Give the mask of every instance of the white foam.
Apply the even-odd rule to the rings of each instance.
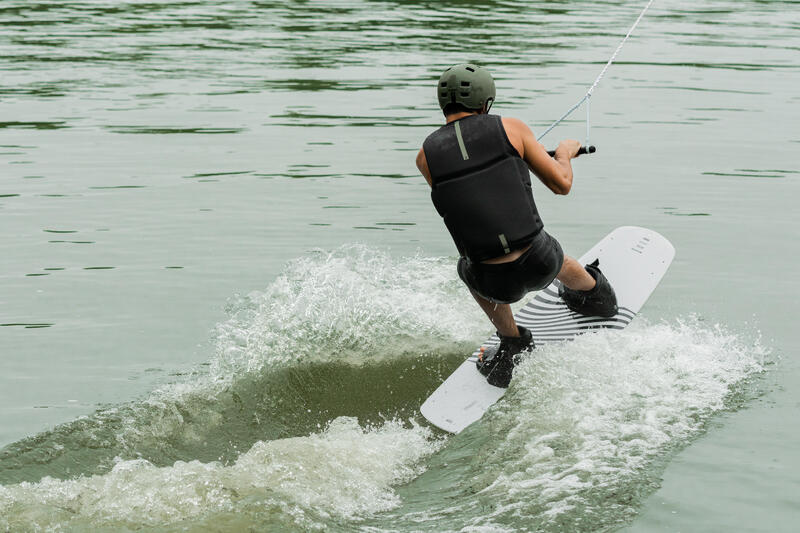
[[[443,445],[427,429],[390,422],[376,428],[360,428],[354,419],[336,418],[326,430],[311,435],[255,444],[231,465],[193,461],[160,468],[142,460],[119,461],[108,474],[63,481],[51,479],[0,488],[0,531],[57,530],[64,525],[77,528],[158,526],[207,517],[249,516],[244,503],[257,498],[260,506],[273,506],[282,521],[302,529],[325,528],[328,520],[357,520],[395,507],[394,517],[411,513],[421,529],[491,531],[507,529],[521,517],[531,529],[554,530],[591,523],[610,525],[626,519],[653,470],[653,461],[689,441],[713,414],[725,408],[733,390],[761,369],[768,352],[757,343],[694,319],[672,324],[649,325],[639,318],[626,330],[591,333],[570,342],[539,347],[518,368],[508,393],[473,430],[490,434],[488,448],[468,450],[476,459],[463,479],[447,479],[464,485],[464,499],[431,499],[426,510],[405,511],[394,487],[415,477],[423,467],[424,459]],[[213,407],[216,392],[251,372],[270,372],[274,365],[347,359],[356,365],[363,361],[381,362],[412,348],[434,358],[465,344],[465,354],[490,331],[489,324],[455,275],[452,259],[398,258],[364,246],[346,246],[332,253],[319,252],[292,262],[272,285],[231,303],[231,318],[220,326],[210,372],[154,392],[148,400],[122,412],[108,411],[109,418],[126,417],[118,437],[126,453],[135,453],[139,444],[198,439],[220,421]],[[475,508],[471,489],[478,489],[478,499],[498,505]],[[185,423],[187,408],[193,423]]]
[[[212,362],[212,374],[222,376],[248,371],[259,371],[266,366],[338,359],[357,363],[395,356],[400,351],[431,351],[467,341],[477,343],[491,327],[456,275],[454,260],[442,258],[412,257],[394,258],[385,251],[362,245],[345,245],[331,253],[321,252],[292,261],[266,290],[253,292],[229,305],[231,318],[217,327],[217,353]]]
[[[118,461],[110,473],[64,481],[46,478],[39,482],[0,487],[0,526],[12,530],[54,530],[76,524],[100,527],[168,525],[179,521],[233,510],[237,503],[250,497],[279,499],[301,523],[306,510],[324,518],[346,519],[386,510],[400,503],[391,486],[411,479],[420,473],[420,460],[438,449],[442,442],[431,437],[430,430],[416,426],[408,428],[397,422],[387,422],[379,427],[364,429],[354,418],[335,419],[325,431],[307,436],[257,443],[231,466],[224,466],[219,463],[177,462],[172,466],[159,468],[144,460]]]
[[[578,337],[575,341],[544,346],[534,351],[517,370],[509,395],[489,414],[494,430],[506,434],[487,459],[497,467],[497,476],[482,489],[483,495],[503,503],[492,513],[497,519],[518,513],[537,517],[545,524],[552,524],[577,507],[582,515],[595,515],[599,524],[601,516],[627,513],[625,492],[636,493],[654,459],[672,447],[680,446],[700,430],[708,417],[725,408],[733,389],[749,376],[762,371],[767,351],[756,342],[747,344],[721,327],[707,327],[693,318],[676,324],[649,325],[640,320],[624,331],[604,331]]]
[[[289,262],[280,274],[266,289],[235,298],[228,306],[230,318],[217,326],[215,334],[215,353],[210,359],[207,372],[197,372],[184,381],[157,388],[147,399],[124,410],[108,409],[109,418],[122,417],[124,421],[116,439],[125,451],[132,454],[142,442],[154,448],[165,442],[197,442],[196,425],[185,423],[184,412],[207,429],[221,422],[219,413],[214,408],[214,395],[251,373],[269,372],[275,368],[336,360],[356,365],[390,359],[402,354],[429,355],[463,347],[465,352],[484,338],[492,328],[457,277],[453,259],[418,256],[395,258],[384,250],[359,244],[347,244],[331,252],[317,251]]]

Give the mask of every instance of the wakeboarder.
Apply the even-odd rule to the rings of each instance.
[[[526,124],[518,119],[488,114],[496,95],[495,81],[486,69],[473,64],[460,64],[449,68],[440,76],[436,94],[447,123],[427,137],[417,156],[416,165],[430,186],[433,203],[451,235],[460,255],[457,266],[458,275],[496,328],[500,344],[482,352],[477,363],[478,369],[493,386],[508,387],[519,354],[534,347],[531,331],[515,323],[510,304],[519,301],[529,292],[543,289],[556,278],[561,282],[559,293],[569,309],[580,314],[608,317],[616,315],[617,303],[614,291],[596,263],[582,266],[573,258],[564,254],[558,241],[545,231],[533,198],[530,171],[554,194],[567,195],[574,181],[571,159],[577,157],[581,144],[574,140],[561,140],[552,158]]]

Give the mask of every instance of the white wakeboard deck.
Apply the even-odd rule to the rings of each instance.
[[[536,345],[567,340],[587,331],[601,328],[622,329],[628,325],[664,276],[675,255],[674,247],[667,239],[654,231],[639,227],[625,226],[614,230],[579,259],[580,264],[586,264],[598,259],[600,268],[616,292],[619,311],[615,317],[607,318],[584,316],[570,311],[558,295],[557,280],[540,292],[514,315],[517,323],[530,329]],[[482,417],[486,410],[503,396],[507,389],[491,386],[475,367],[480,347],[442,383],[421,406],[420,411],[426,419],[439,428],[454,433],[458,433]],[[482,345],[487,347],[496,345],[500,339],[494,335]]]

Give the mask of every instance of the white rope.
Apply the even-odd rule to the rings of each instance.
[[[589,101],[594,91],[606,73],[610,66],[616,59],[619,53],[639,23],[654,1],[655,0],[649,0],[647,4],[641,12],[636,20],[620,43],[611,57],[584,96],[564,114],[547,128],[538,138],[541,139],[561,122],[565,119],[585,102],[587,102],[587,132],[586,147],[589,143]]]

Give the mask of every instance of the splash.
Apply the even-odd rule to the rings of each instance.
[[[229,307],[231,319],[217,327],[217,355],[212,362],[212,373],[218,377],[260,370],[271,365],[343,360],[357,364],[391,358],[408,351],[430,351],[466,341],[476,342],[490,328],[455,274],[454,263],[452,259],[417,257],[392,258],[387,252],[362,245],[346,245],[331,253],[319,251],[309,256],[292,261],[268,289],[237,298]]]
[[[208,363],[179,382],[159,387],[141,401],[110,407],[0,450],[0,483],[40,480],[45,475],[62,478],[105,473],[114,466],[113,458],[144,458],[157,466],[168,466],[176,460],[231,461],[259,440],[306,435],[338,416],[358,416],[363,422],[411,416],[447,366],[443,354],[458,358],[490,331],[488,325],[457,278],[452,259],[417,256],[394,258],[387,251],[361,245],[345,245],[331,252],[317,251],[290,262],[266,289],[235,297],[228,306],[229,319],[218,325],[214,334],[214,352]]]
[[[390,487],[418,475],[420,460],[437,450],[441,441],[432,438],[430,430],[417,426],[407,428],[393,420],[375,428],[361,428],[354,418],[334,419],[324,431],[307,436],[257,443],[231,466],[226,467],[219,463],[177,462],[172,466],[159,468],[145,460],[119,460],[110,473],[71,480],[44,479],[37,483],[25,483],[0,489],[0,526],[12,531],[43,530],[49,531],[90,526],[131,528],[172,524],[180,521],[235,511],[240,504],[253,498],[280,502],[297,526],[306,525],[305,508],[321,519],[347,519],[392,508],[400,502]]]
[[[485,525],[509,526],[515,524],[516,517],[525,516],[540,531],[592,531],[628,520],[636,511],[638,502],[656,486],[664,458],[687,443],[704,429],[707,420],[746,394],[747,379],[763,371],[770,352],[757,342],[746,342],[719,326],[708,327],[694,317],[672,324],[651,325],[640,319],[624,331],[606,331],[580,336],[575,341],[539,347],[517,370],[509,394],[464,438],[473,438],[485,431],[503,438],[490,438],[479,454],[483,465],[478,476],[467,483],[477,494],[475,499],[488,503],[478,522]]]
[[[215,330],[215,351],[205,370],[154,391],[145,400],[103,410],[4,449],[0,459],[0,527],[11,531],[238,530],[487,530],[593,531],[626,522],[656,485],[667,458],[701,432],[709,418],[747,397],[747,386],[769,360],[769,352],[749,335],[733,333],[692,318],[672,323],[649,324],[640,318],[624,331],[602,331],[538,348],[518,367],[509,392],[484,418],[461,434],[443,439],[420,423],[417,407],[488,332],[487,322],[454,275],[451,260],[420,257],[395,258],[385,252],[351,244],[329,253],[317,252],[291,262],[267,289],[234,299],[229,306],[230,317]]]

